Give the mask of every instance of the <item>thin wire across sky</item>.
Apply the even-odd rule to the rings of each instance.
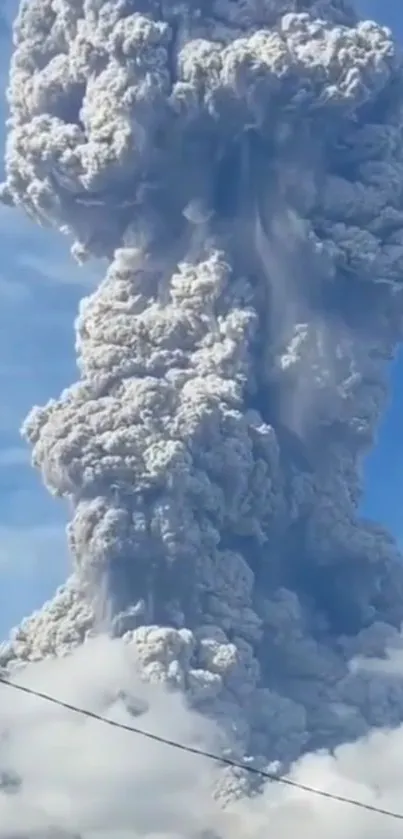
[[[58,698],[17,683],[0,676],[0,684],[11,689],[30,695],[63,708],[68,711],[97,721],[108,726],[134,734],[180,751],[195,755],[223,765],[229,766],[258,776],[271,782],[295,788],[306,793],[340,803],[345,804],[391,818],[403,821],[403,813],[397,812],[372,805],[356,799],[340,795],[304,784],[298,782],[286,776],[280,776],[265,770],[240,762],[228,757],[218,755],[200,748],[188,745],[127,724],[116,721],[92,711],[74,705]]]

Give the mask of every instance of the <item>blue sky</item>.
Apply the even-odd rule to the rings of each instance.
[[[44,601],[65,576],[67,563],[64,529],[65,520],[63,506],[48,495],[41,485],[40,479],[29,463],[29,453],[20,439],[19,426],[33,403],[42,404],[75,378],[73,323],[79,300],[97,282],[96,270],[89,268],[78,270],[70,260],[67,244],[56,234],[40,230],[18,213],[0,207],[0,392],[2,396],[0,404],[0,638],[17,622]],[[400,360],[391,371],[393,399],[382,427],[377,449],[369,459],[366,472],[365,512],[390,526],[399,540],[402,536],[403,465],[403,364]],[[359,0],[362,12],[393,27],[403,40],[403,0]],[[7,43],[0,11],[0,146],[3,151],[5,110],[4,99],[8,59]],[[2,9],[12,8],[14,0],[2,0]]]
[[[0,207],[0,392],[2,396],[0,402],[0,639],[10,627],[33,609],[39,607],[65,576],[67,561],[64,533],[65,517],[62,504],[52,499],[41,485],[40,476],[30,467],[29,452],[20,439],[19,427],[33,403],[42,404],[75,378],[74,343],[73,323],[79,299],[96,284],[95,269],[76,269],[70,258],[67,244],[58,234],[42,230],[14,211]],[[0,134],[1,160],[3,156],[5,108],[4,102],[9,46],[2,15],[14,6],[13,0],[0,0]]]

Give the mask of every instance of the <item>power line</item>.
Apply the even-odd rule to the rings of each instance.
[[[245,771],[265,779],[271,782],[294,788],[307,793],[329,800],[350,805],[364,810],[398,820],[403,821],[403,813],[393,811],[375,806],[358,800],[333,793],[295,781],[285,776],[279,776],[274,773],[249,765],[228,757],[218,755],[194,746],[190,746],[136,727],[116,721],[92,711],[70,704],[55,697],[11,681],[0,676],[0,684],[13,689],[56,705],[76,714],[81,715],[107,725],[145,738],[180,751],[206,758],[211,761]]]

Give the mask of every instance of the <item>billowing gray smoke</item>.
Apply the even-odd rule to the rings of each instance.
[[[76,326],[80,382],[29,416],[23,431],[33,446],[33,458],[51,492],[69,500],[73,513],[68,535],[75,575],[39,615],[22,624],[2,653],[3,664],[65,653],[104,624],[134,643],[146,678],[184,690],[191,705],[221,724],[224,743],[240,756],[279,760],[284,767],[305,751],[355,739],[373,726],[397,724],[403,717],[403,682],[394,671],[351,665],[358,657],[382,657],[387,649],[399,646],[403,611],[403,563],[392,539],[380,528],[358,517],[361,466],[385,402],[387,367],[402,334],[403,218],[402,63],[388,31],[370,22],[359,23],[347,2],[332,0],[23,0],[16,26],[9,96],[11,109],[3,200],[24,210],[41,224],[53,225],[74,238],[73,252],[79,260],[93,256],[110,261],[104,282],[82,305]]]

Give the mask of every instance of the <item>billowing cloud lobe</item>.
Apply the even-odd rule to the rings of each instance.
[[[75,575],[42,612],[21,624],[1,653],[4,665],[67,653],[100,626],[133,644],[144,678],[184,692],[190,706],[218,723],[223,746],[239,757],[287,767],[306,752],[358,739],[375,726],[397,726],[403,717],[403,682],[395,669],[352,666],[356,659],[378,658],[401,646],[400,628],[403,617],[403,564],[393,540],[379,527],[359,517],[360,469],[385,403],[387,367],[401,338],[403,246],[402,175],[402,61],[389,32],[372,22],[359,22],[347,2],[267,0],[176,2],[145,0],[23,0],[16,25],[9,94],[11,111],[2,199],[71,237],[78,262],[94,256],[108,261],[105,279],[93,295],[82,301],[77,322],[78,383],[28,417],[23,431],[33,448],[33,459],[51,492],[68,500],[73,512],[68,534]],[[237,781],[228,778],[228,796],[233,796]]]

